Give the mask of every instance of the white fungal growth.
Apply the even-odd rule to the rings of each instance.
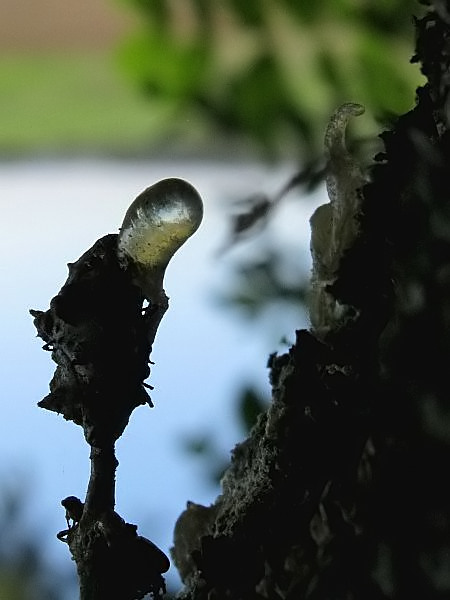
[[[365,182],[361,169],[347,149],[345,141],[346,128],[350,118],[364,113],[364,108],[361,104],[347,103],[339,107],[332,116],[326,130],[324,142],[327,165],[326,185],[330,202],[318,207],[310,219],[311,231],[312,276],[311,280],[310,319],[314,332],[321,338],[328,332],[340,326],[347,316],[354,312],[354,308],[341,305],[331,294],[328,287],[336,281],[338,269],[343,255],[351,247],[359,233],[358,215],[360,208],[360,191]]]

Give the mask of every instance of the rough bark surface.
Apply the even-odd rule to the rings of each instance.
[[[359,237],[341,260],[338,277],[330,291],[340,303],[355,307],[356,318],[319,340],[311,331],[298,331],[296,342],[286,355],[271,357],[272,403],[246,440],[234,449],[230,468],[224,476],[222,493],[211,508],[190,503],[176,524],[172,554],[185,583],[182,597],[198,600],[209,598],[246,599],[403,599],[415,597],[433,599],[450,597],[450,492],[446,480],[450,457],[448,366],[450,362],[450,130],[449,122],[450,52],[450,3],[437,0],[423,19],[417,21],[417,56],[429,83],[418,90],[416,109],[398,119],[392,130],[381,135],[386,149],[377,159],[370,184],[363,186]]]

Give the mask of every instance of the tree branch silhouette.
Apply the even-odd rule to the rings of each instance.
[[[74,263],[69,265],[69,277],[59,293],[53,298],[47,312],[31,310],[38,333],[57,365],[50,387],[50,392],[38,405],[58,413],[82,427],[86,441],[90,446],[91,471],[85,502],[73,496],[63,499],[69,529],[58,532],[58,538],[67,543],[77,566],[80,585],[81,600],[103,600],[107,598],[138,599],[149,593],[156,597],[166,589],[162,575],[169,567],[169,560],[161,550],[149,540],[137,534],[137,527],[124,521],[115,511],[115,475],[117,464],[114,448],[116,441],[122,434],[134,409],[141,404],[152,404],[144,382],[150,373],[149,357],[160,321],[168,307],[168,300],[162,287],[165,269],[172,255],[200,224],[202,216],[202,202],[196,191],[186,182],[176,179],[166,179],[148,188],[134,201],[126,215],[119,235],[111,234],[100,239]]]

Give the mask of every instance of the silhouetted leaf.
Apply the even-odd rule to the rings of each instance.
[[[214,449],[214,442],[208,434],[203,436],[199,436],[187,438],[184,442],[184,447],[188,453],[200,455],[211,453]]]
[[[241,393],[238,408],[240,421],[247,434],[256,422],[258,415],[262,413],[267,408],[267,403],[263,401],[254,389],[250,387],[246,387]]]

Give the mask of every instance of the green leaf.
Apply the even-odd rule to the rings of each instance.
[[[292,16],[302,22],[309,23],[315,22],[322,16],[324,8],[326,5],[326,0],[317,0],[313,1],[305,0],[283,0],[283,3],[290,12]]]
[[[204,45],[198,41],[181,42],[175,39],[162,30],[140,34],[124,43],[120,51],[119,58],[123,68],[131,74],[137,81],[141,82],[148,92],[171,98],[183,99],[187,100],[205,85],[205,76],[209,62],[208,53]]]
[[[236,122],[254,136],[268,144],[270,140],[276,134],[284,111],[285,101],[285,92],[279,69],[274,58],[266,55],[260,58],[244,72],[239,74],[230,84],[226,101],[235,114]]]
[[[358,62],[359,68],[358,72],[353,74],[358,80],[365,90],[366,97],[370,99],[372,106],[377,107],[377,111],[385,111],[400,113],[410,108],[414,101],[414,87],[419,84],[419,75],[414,83],[416,69],[412,65],[400,63],[392,60],[390,45],[377,35],[366,33],[360,40],[360,45],[358,51]]]
[[[264,4],[261,0],[229,0],[229,3],[234,12],[245,26],[261,26],[264,22],[265,9]]]

